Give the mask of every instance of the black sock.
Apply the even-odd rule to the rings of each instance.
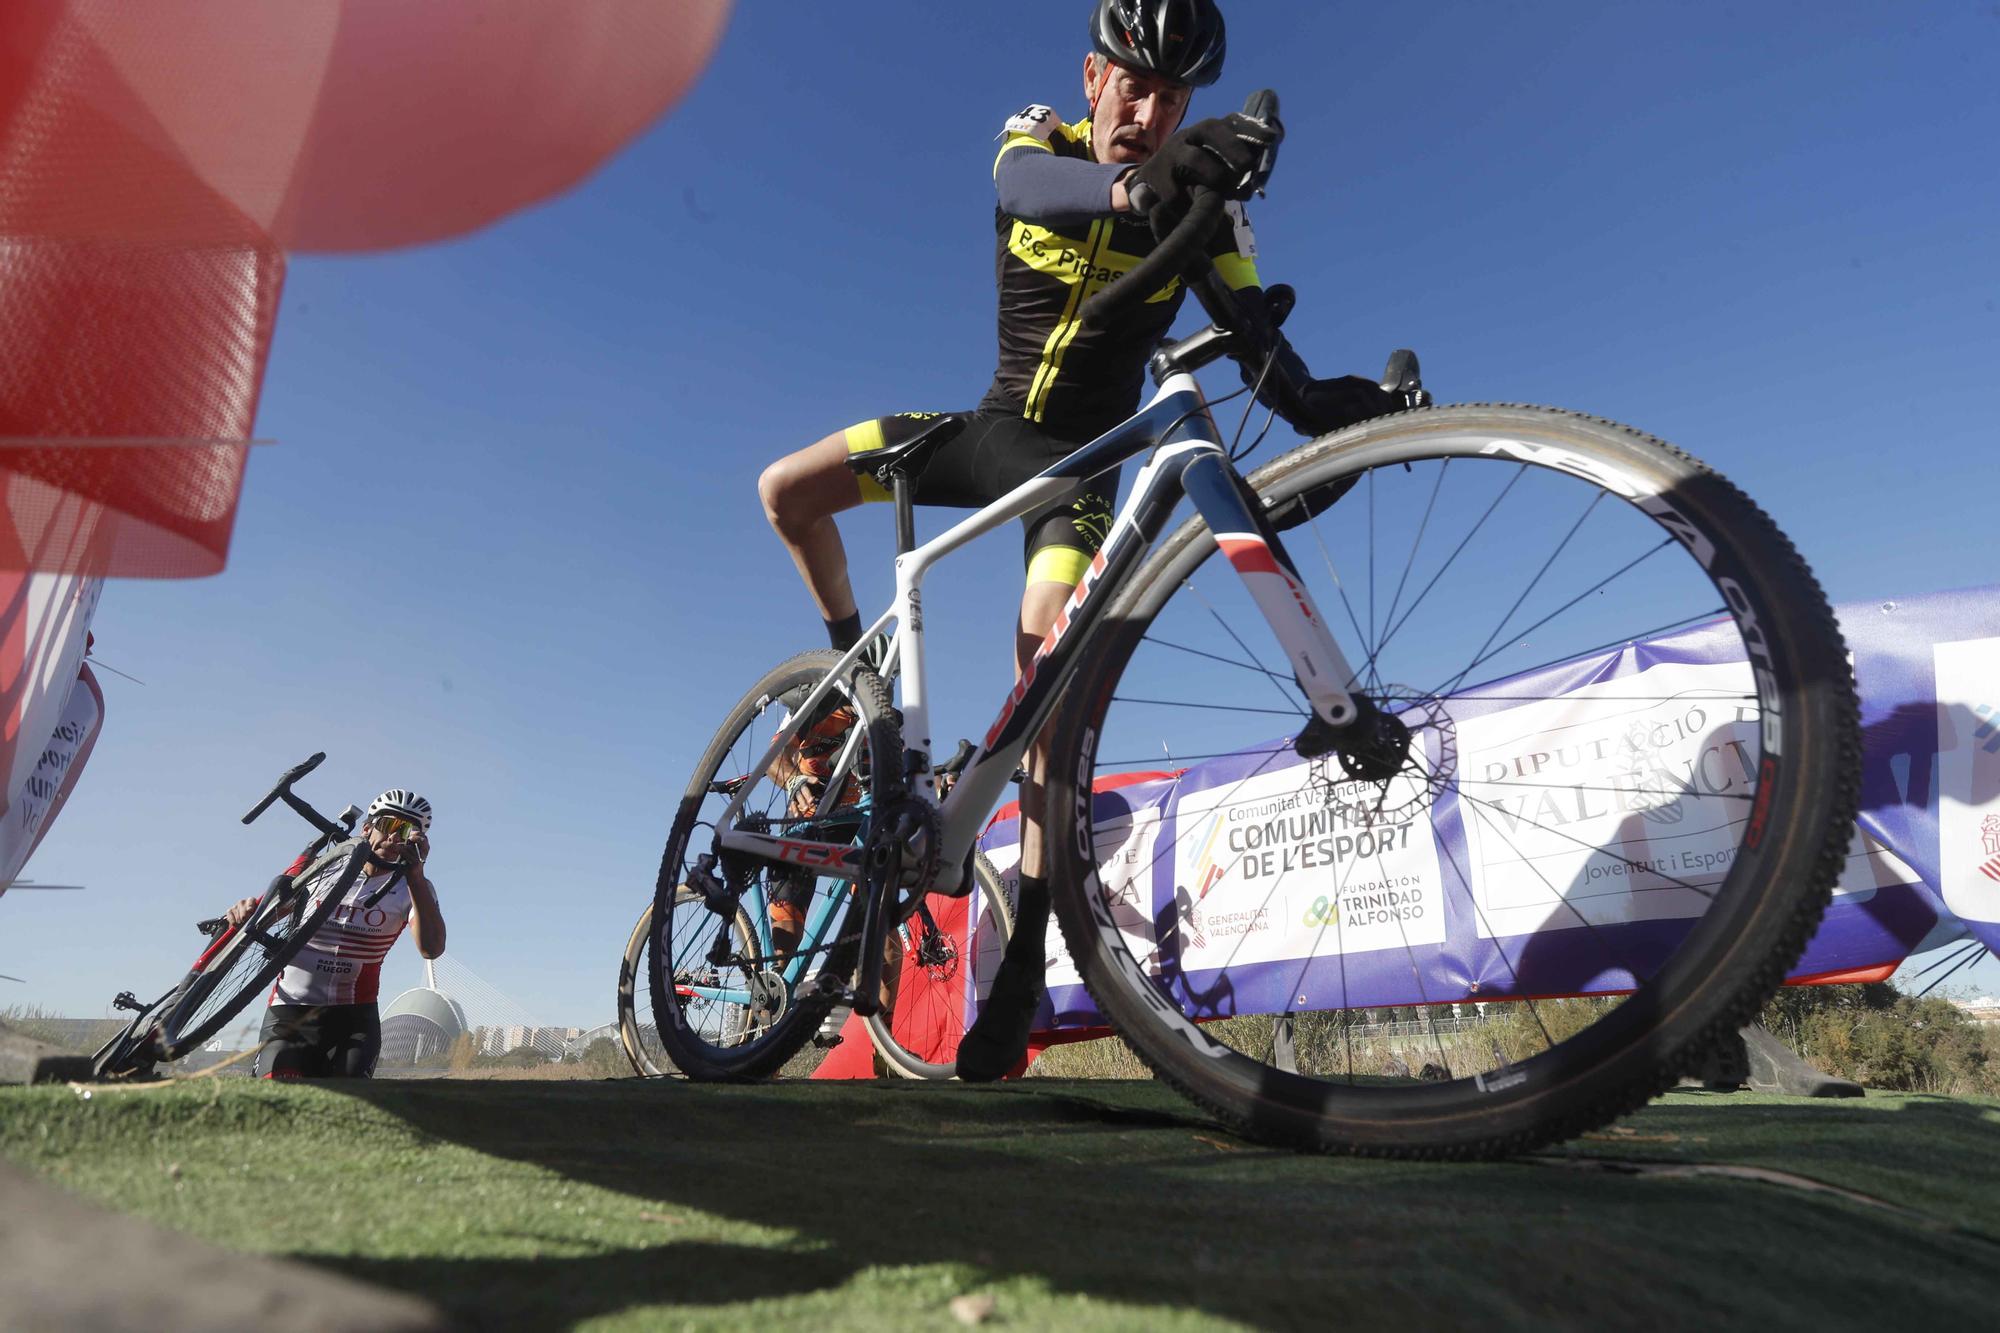
[[[974,1024],[965,1032],[957,1054],[956,1072],[963,1081],[978,1082],[1000,1079],[1020,1061],[1026,1050],[1034,1015],[1039,1008],[1044,989],[1046,929],[1050,905],[1046,878],[1022,875],[1020,879],[1015,911],[1015,925],[992,989]]]
[[[1015,925],[1006,950],[1007,956],[1027,958],[1038,970],[1045,957],[1046,930],[1050,912],[1050,897],[1046,878],[1024,875],[1020,876],[1014,913]]]
[[[824,620],[830,643],[835,650],[844,652],[855,644],[861,636],[861,621],[858,611],[838,620]]]

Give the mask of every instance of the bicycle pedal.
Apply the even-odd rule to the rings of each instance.
[[[114,998],[112,1005],[113,1009],[141,1012],[147,1007],[137,999],[131,991],[122,991]]]
[[[822,975],[817,975],[803,982],[797,989],[796,994],[800,1000],[816,999],[830,994],[834,997],[836,1007],[851,1007],[855,996],[850,988],[836,979]]]

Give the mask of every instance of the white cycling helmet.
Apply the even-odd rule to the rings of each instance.
[[[366,811],[365,820],[372,821],[378,814],[385,813],[400,815],[415,821],[424,832],[428,833],[432,820],[432,806],[428,800],[408,790],[396,788],[384,791],[371,802]]]

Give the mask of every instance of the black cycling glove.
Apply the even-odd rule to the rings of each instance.
[[[1379,384],[1359,375],[1309,380],[1298,393],[1302,410],[1296,415],[1288,415],[1287,419],[1303,436],[1323,435],[1367,419],[1402,410],[1411,405],[1403,393],[1383,389]]]
[[[1314,379],[1297,353],[1279,334],[1273,333],[1279,344],[1274,360],[1257,391],[1258,399],[1273,409],[1303,436],[1316,437],[1368,419],[1430,402],[1427,391],[1385,388],[1383,384],[1360,376]],[[1239,365],[1245,384],[1255,386],[1261,366]]]
[[[1174,217],[1185,211],[1192,189],[1209,189],[1235,200],[1245,199],[1256,189],[1255,171],[1264,153],[1275,144],[1278,135],[1270,128],[1237,112],[1224,117],[1203,120],[1172,135],[1151,158],[1127,177],[1127,191],[1136,212],[1149,215],[1162,206]]]

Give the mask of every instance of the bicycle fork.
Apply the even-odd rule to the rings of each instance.
[[[1184,466],[1182,488],[1205,519],[1221,551],[1235,569],[1270,626],[1312,708],[1312,716],[1294,743],[1299,753],[1308,759],[1326,753],[1348,738],[1356,724],[1376,716],[1370,701],[1349,691],[1356,677],[1300,578],[1273,525],[1219,448],[1199,452]]]

